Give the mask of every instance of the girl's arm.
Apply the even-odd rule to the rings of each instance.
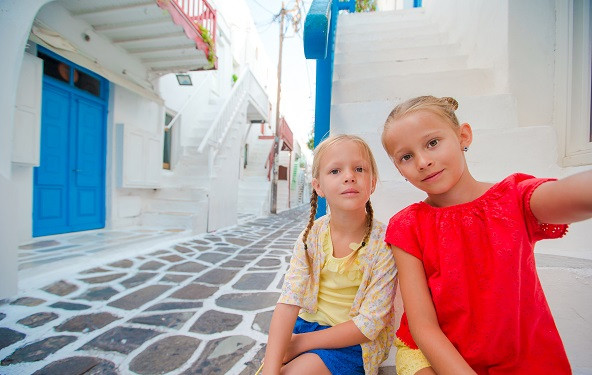
[[[371,278],[365,290],[365,294],[358,311],[358,315],[347,321],[324,330],[302,334],[293,335],[291,344],[284,359],[289,360],[306,351],[313,349],[324,348],[328,349],[345,347],[364,343],[375,339],[383,329],[386,324],[391,324],[393,309],[393,295],[396,282],[395,278],[396,270],[394,259],[390,248],[383,245],[377,249],[373,248],[376,259],[372,265]]]
[[[404,306],[412,336],[418,346],[426,357],[437,374],[441,375],[450,374],[476,374],[467,363],[445,335],[440,328],[427,283],[424,268],[420,259],[394,246],[393,251],[398,269],[401,292]]]
[[[272,316],[264,361],[263,374],[279,374],[281,368],[283,363],[283,359],[289,347],[293,329],[300,309],[300,306],[278,303]]]
[[[359,344],[370,341],[358,328],[351,319],[349,320],[324,330],[292,335],[291,343],[284,357],[284,362],[287,362],[304,352],[314,349],[332,349],[345,347]]]
[[[566,224],[587,219],[592,217],[592,170],[573,175],[560,180],[543,183],[535,189],[531,196],[530,205],[532,212],[539,222],[551,224]]]

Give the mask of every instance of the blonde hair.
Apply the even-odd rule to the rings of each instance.
[[[312,175],[313,178],[318,178],[320,173],[320,165],[323,155],[332,147],[346,141],[351,141],[356,143],[361,149],[362,153],[370,165],[371,180],[378,180],[378,168],[374,157],[367,143],[361,138],[354,135],[342,134],[331,136],[322,141],[315,149],[313,154]],[[304,232],[302,240],[305,248],[306,258],[309,268],[312,266],[312,260],[308,252],[307,237],[314,223],[318,202],[318,195],[313,188],[310,200],[310,207],[311,205],[309,220],[308,224]],[[372,227],[373,219],[373,208],[369,199],[366,203],[366,218],[367,230],[361,245],[356,252],[368,242]],[[356,255],[354,254],[348,262],[348,265],[352,263]]]
[[[454,98],[450,97],[419,96],[408,100],[397,105],[390,113],[385,121],[381,138],[382,144],[388,155],[390,155],[386,142],[386,134],[392,122],[400,119],[409,114],[423,110],[432,112],[446,121],[449,122],[454,129],[459,129],[460,125],[454,110],[458,109],[458,103]]]

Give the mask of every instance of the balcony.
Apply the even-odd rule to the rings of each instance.
[[[60,4],[69,11],[74,18],[80,19],[92,26],[94,32],[107,39],[141,62],[149,71],[157,75],[175,72],[183,72],[191,70],[201,70],[216,69],[217,63],[215,52],[216,22],[216,12],[206,0],[106,0],[102,1],[88,0],[60,0]]]

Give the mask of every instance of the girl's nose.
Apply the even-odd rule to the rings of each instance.
[[[433,163],[433,161],[425,155],[421,154],[416,156],[416,159],[419,171],[424,169],[431,166]]]
[[[354,173],[350,171],[347,171],[345,175],[345,182],[354,182],[355,180]]]

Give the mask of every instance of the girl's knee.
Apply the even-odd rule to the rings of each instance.
[[[317,354],[311,353],[306,353],[297,357],[282,367],[280,374],[283,375],[294,375],[307,373],[314,374],[321,374],[332,375],[328,369],[325,365],[321,358]]]

